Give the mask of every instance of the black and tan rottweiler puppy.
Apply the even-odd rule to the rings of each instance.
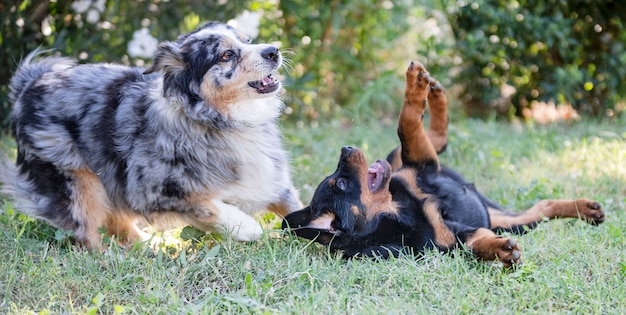
[[[447,144],[447,100],[443,87],[431,77],[420,63],[412,63],[405,74],[407,79],[404,104],[399,117],[398,131],[400,146],[390,153],[387,160],[378,160],[369,166],[362,151],[354,147],[343,147],[336,171],[324,179],[317,188],[308,207],[285,216],[282,228],[289,228],[297,235],[343,251],[344,257],[369,256],[386,258],[404,253],[419,253],[426,249],[437,249],[445,252],[462,244],[480,259],[491,261],[498,260],[508,267],[521,261],[521,249],[513,239],[495,234],[501,231],[521,234],[544,219],[565,218],[578,218],[593,224],[602,223],[606,218],[599,202],[586,199],[570,200],[542,200],[523,213],[515,213],[504,210],[480,193],[457,173],[440,165],[437,154],[443,151]],[[427,104],[432,112],[429,130],[425,130],[423,123],[424,114]]]

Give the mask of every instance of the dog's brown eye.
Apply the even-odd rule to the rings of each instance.
[[[225,52],[224,52],[222,56],[221,57],[221,61],[229,61],[232,57],[234,55],[233,51],[229,50]]]

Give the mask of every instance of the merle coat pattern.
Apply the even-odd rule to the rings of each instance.
[[[10,84],[10,94],[14,107],[11,117],[13,133],[18,144],[16,164],[4,160],[0,168],[2,191],[14,199],[18,210],[47,222],[55,227],[72,230],[78,242],[90,248],[100,246],[99,228],[105,226],[108,232],[128,241],[143,240],[148,236],[136,226],[143,220],[160,228],[189,224],[206,231],[229,233],[239,240],[248,241],[257,239],[262,232],[260,224],[247,214],[266,209],[284,216],[302,206],[290,178],[287,155],[282,146],[277,120],[284,105],[278,96],[282,85],[275,75],[283,60],[279,49],[269,44],[252,44],[246,36],[226,24],[210,22],[172,42],[167,41],[160,43],[152,65],[146,69],[110,64],[78,64],[67,58],[57,57],[39,58],[40,52],[34,51],[21,63]]]

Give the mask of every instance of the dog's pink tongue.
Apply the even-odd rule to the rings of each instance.
[[[381,185],[383,177],[382,174],[384,170],[383,166],[380,163],[376,162],[371,164],[371,165],[368,169],[368,184],[370,191],[374,191]]]
[[[269,85],[274,83],[275,81],[271,74],[262,79],[261,81],[263,85]]]

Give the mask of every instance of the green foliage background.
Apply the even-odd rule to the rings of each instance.
[[[511,99],[512,103],[505,104],[500,110],[506,112],[512,104],[517,114],[535,100],[571,104],[581,113],[596,116],[606,115],[610,116],[624,109],[626,66],[626,19],[626,3],[622,1],[600,1],[578,0],[570,1],[520,0],[514,1],[492,0],[460,1],[460,4],[449,16],[454,29],[455,46],[463,57],[463,63],[458,78],[463,84],[463,99],[466,106],[475,111],[488,110],[501,95],[502,84],[509,84],[517,89]]]
[[[426,64],[432,74],[457,91],[465,112],[471,116],[518,115],[535,100],[571,104],[583,114],[599,117],[617,115],[624,110],[626,90],[626,34],[624,30],[626,5],[618,1],[496,0],[406,0],[402,1],[354,0],[256,0],[212,1],[193,0],[171,1],[156,0],[138,1],[108,0],[98,22],[93,24],[71,8],[73,1],[63,0],[3,1],[0,5],[0,128],[7,128],[9,108],[7,84],[20,58],[37,47],[53,49],[61,54],[74,57],[83,62],[113,62],[141,66],[151,61],[129,58],[126,47],[134,31],[146,26],[158,40],[171,40],[208,20],[228,21],[244,10],[260,12],[262,17],[258,41],[267,41],[279,44],[289,60],[285,72],[287,115],[289,120],[306,122],[335,117],[346,117],[357,120],[364,116],[377,118],[394,117],[400,101],[404,66],[410,60],[416,59]],[[514,86],[515,94],[503,98],[502,86]]]

